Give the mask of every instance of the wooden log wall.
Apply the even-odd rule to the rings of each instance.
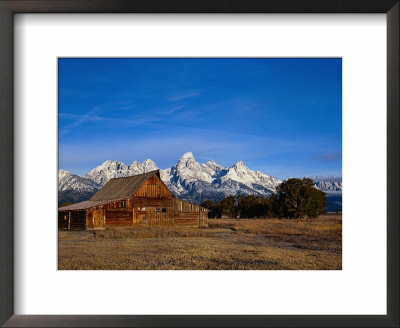
[[[140,210],[144,208],[138,208],[138,225],[147,225],[151,226],[160,225],[173,225],[174,222],[173,217],[173,212],[172,207],[165,207],[161,208],[157,207],[146,207],[145,210]]]
[[[91,209],[86,210],[86,228],[87,230],[100,229],[104,229],[106,224],[105,219],[105,212],[103,208],[96,207]]]
[[[202,227],[208,227],[208,210],[203,209],[201,210],[200,211],[199,226]]]
[[[141,225],[171,225],[174,223],[173,206],[173,201],[174,197],[172,193],[160,179],[156,174],[143,183],[141,187],[137,190],[132,198],[133,208],[132,215],[134,224]]]
[[[174,199],[174,208],[175,212],[199,212],[200,208],[200,206],[195,205],[181,199]]]
[[[100,206],[103,208],[106,210],[123,209],[132,209],[133,207],[133,200],[132,198],[128,198],[126,199],[122,199],[117,201],[113,201],[109,203]]]
[[[105,211],[106,223],[107,227],[109,225],[133,225],[132,210],[128,208],[117,208],[115,209],[109,209]]]
[[[150,197],[134,197],[133,200],[134,206],[135,208],[140,207],[156,207],[160,208],[167,207],[173,207],[173,198],[171,197],[162,198]]]
[[[195,226],[199,226],[199,213],[200,207],[196,205],[192,204],[180,199],[174,199],[174,223],[178,225]]]
[[[169,197],[173,197],[173,195],[169,189],[166,186],[160,179],[157,175],[153,175],[153,176],[144,182],[139,189],[135,192],[134,197],[153,197],[160,198]]]
[[[99,205],[82,211],[73,211],[81,213],[75,215],[75,219],[70,221],[74,227],[79,226],[79,222],[83,223],[83,228],[90,229],[104,228],[107,226],[119,225],[173,225],[208,226],[208,211],[200,206],[175,198],[171,192],[156,174],[143,183],[133,196],[124,200],[112,201],[103,205]],[[62,228],[68,227],[63,212],[59,212],[59,227]]]
[[[104,228],[109,225],[133,225],[132,210],[132,199],[124,199],[122,200],[114,201],[88,209],[86,211],[86,229],[99,229]]]
[[[202,226],[208,226],[208,210],[202,207],[188,202],[184,200],[174,198],[174,218],[175,224],[189,225]]]

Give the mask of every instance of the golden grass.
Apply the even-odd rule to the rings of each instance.
[[[269,219],[265,220],[241,219],[209,219],[209,228],[177,227],[143,227],[113,228],[104,230],[75,232],[71,231],[59,231],[59,270],[94,270],[98,269],[117,270],[140,270],[144,269],[157,270],[203,270],[207,269],[218,270],[322,270],[340,270],[342,265],[341,250],[341,216],[328,216],[313,220],[291,220]]]
[[[206,237],[208,232],[204,229],[202,229],[191,227],[176,227],[170,226],[156,227],[140,226],[138,227],[119,227],[107,228],[104,230],[97,230],[93,231],[94,235],[96,239],[130,239],[153,238],[181,237]]]
[[[342,223],[341,216],[326,215],[316,219],[244,219],[210,220],[210,227],[226,227],[238,233],[243,233],[268,236],[271,240],[287,242],[293,243],[294,247],[313,249],[331,249],[341,253],[342,229]]]

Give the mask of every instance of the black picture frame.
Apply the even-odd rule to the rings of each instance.
[[[184,327],[214,326],[245,327],[399,327],[399,170],[399,152],[400,148],[399,135],[399,17],[400,6],[399,0],[230,0],[63,0],[29,0],[25,1],[13,0],[0,0],[0,151],[0,280],[0,323],[6,327],[155,327],[167,326]],[[95,316],[85,315],[14,315],[13,296],[13,203],[14,197],[13,179],[14,173],[13,150],[13,18],[15,13],[385,13],[387,17],[387,248],[387,315],[292,315],[288,316],[276,315],[229,316],[221,315],[205,316],[153,315],[146,316],[140,315]]]

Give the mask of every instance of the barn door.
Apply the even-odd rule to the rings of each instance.
[[[147,221],[147,207],[145,211],[144,209],[139,209],[138,214],[138,220],[139,224],[145,224],[149,223]]]
[[[94,229],[99,228],[104,228],[105,226],[105,214],[104,210],[94,210],[93,213],[92,221],[93,223],[93,227]]]

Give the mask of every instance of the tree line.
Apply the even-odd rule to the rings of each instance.
[[[210,218],[220,218],[223,216],[227,216],[231,218],[266,218],[270,217],[287,218],[299,218],[310,217],[314,218],[323,213],[327,205],[326,194],[320,190],[316,188],[313,180],[308,178],[299,179],[297,178],[292,178],[285,181],[276,188],[276,193],[269,198],[265,197],[250,195],[248,196],[240,195],[236,197],[229,196],[220,201],[216,202],[209,200],[202,201],[201,206],[210,210],[209,215]]]

